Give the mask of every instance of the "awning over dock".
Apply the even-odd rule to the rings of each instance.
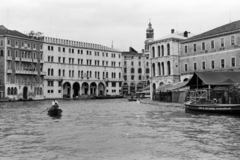
[[[186,85],[187,86],[191,86],[208,85],[233,85],[239,83],[240,83],[240,72],[195,72],[191,79],[190,79]]]

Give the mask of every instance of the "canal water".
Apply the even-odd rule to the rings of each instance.
[[[240,118],[231,116],[204,115],[206,114],[196,115],[184,112],[184,108],[164,106],[157,106],[132,102],[128,102],[127,99],[118,99],[114,100],[88,100],[76,101],[72,100],[66,101],[59,101],[60,106],[63,110],[63,114],[61,118],[54,118],[50,117],[43,111],[51,105],[51,101],[13,102],[15,103],[0,103],[0,160],[26,160],[30,159],[55,160],[158,160],[165,159],[169,160],[216,159],[231,160],[240,159]]]

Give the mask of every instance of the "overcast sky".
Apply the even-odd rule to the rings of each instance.
[[[146,31],[150,18],[154,32],[154,37],[157,39],[170,34],[171,28],[180,31],[189,31],[194,34],[198,34],[222,25],[235,21],[240,20],[240,0],[230,0],[226,1],[216,0],[6,0],[2,0],[0,6],[0,16],[1,24],[12,30],[17,30],[24,33],[28,32],[32,30],[42,32],[46,36],[99,44],[111,47],[112,41],[115,49],[126,50],[131,46],[140,52],[144,47],[144,42],[146,38]]]

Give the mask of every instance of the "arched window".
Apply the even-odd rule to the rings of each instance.
[[[160,54],[160,46],[158,46],[158,57],[162,56]]]
[[[54,72],[53,68],[52,70],[51,68],[51,74],[53,77]]]
[[[14,88],[11,88],[11,95],[14,95]]]
[[[132,67],[134,64],[133,60],[131,63]]]
[[[48,70],[48,75],[50,75],[50,67]]]
[[[164,56],[164,46],[162,44],[161,48],[162,52],[162,56]]]
[[[146,73],[149,73],[149,68],[147,68],[146,71]]]
[[[141,62],[139,62],[139,66],[141,66]]]
[[[34,89],[34,93],[36,96],[37,93],[36,86]]]
[[[149,66],[149,63],[147,61],[146,66]]]
[[[164,63],[163,61],[161,66],[162,70],[162,75],[164,76],[165,75],[164,70]]]
[[[19,94],[18,93],[16,86],[15,89],[15,95]]]
[[[108,72],[106,72],[106,78],[108,78]]]
[[[131,73],[134,73],[134,68],[131,68]]]
[[[3,57],[4,55],[4,51],[2,50],[0,50],[0,56]]]
[[[160,68],[161,65],[159,61],[158,63],[158,74],[160,77],[161,73],[161,66]]]
[[[63,75],[61,76],[65,77],[65,70],[63,70]]]
[[[156,57],[155,56],[155,47],[152,47],[152,58]]]
[[[170,61],[168,61],[167,64],[168,75],[171,75],[171,68]]]
[[[153,63],[152,68],[153,73],[152,71],[153,75],[154,77],[155,75],[155,63]]]
[[[167,44],[167,55],[170,55],[170,44]]]
[[[11,51],[12,50],[8,49],[8,56],[11,57]]]
[[[59,69],[58,74],[58,76],[61,76],[61,69]]]
[[[41,87],[40,88],[40,95],[44,94],[43,93],[43,91]]]
[[[18,57],[18,51],[16,49],[15,53],[15,57]]]
[[[142,69],[140,67],[138,70],[138,73],[142,73]]]
[[[12,89],[8,88],[8,95],[11,95],[11,90]]]

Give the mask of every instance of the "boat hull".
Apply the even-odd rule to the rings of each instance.
[[[128,99],[128,101],[137,101],[137,99]]]
[[[196,112],[208,113],[225,114],[229,114],[240,115],[240,104],[185,104],[185,111],[188,112],[193,112],[197,113]]]
[[[49,116],[57,116],[55,117],[60,116],[62,115],[62,110],[60,109],[52,109],[54,110],[49,110],[48,113]]]

